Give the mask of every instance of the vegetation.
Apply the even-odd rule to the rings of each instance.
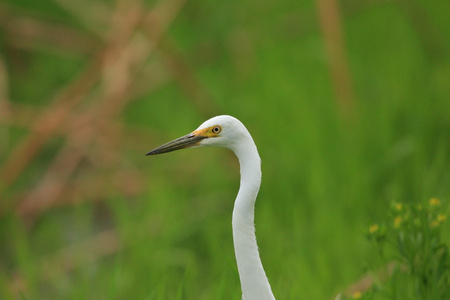
[[[382,225],[374,224],[368,230],[367,236],[374,245],[380,261],[384,267],[379,270],[369,272],[370,276],[364,279],[353,287],[352,299],[447,299],[450,295],[450,259],[447,244],[443,242],[441,234],[442,225],[446,220],[446,207],[438,198],[432,198],[427,204],[410,204],[394,203],[387,223]],[[358,287],[365,289],[364,291],[357,290]]]
[[[448,299],[450,227],[446,208],[450,194],[450,32],[450,1],[339,1],[306,1],[106,0],[88,1],[38,0],[2,0],[0,10],[0,299],[241,299],[232,243],[231,213],[239,182],[239,167],[233,155],[222,149],[185,150],[158,157],[143,156],[152,148],[187,133],[211,116],[228,113],[242,120],[254,137],[263,160],[263,179],[255,215],[257,237],[264,266],[277,299],[331,299],[340,292],[347,298],[390,299]]]

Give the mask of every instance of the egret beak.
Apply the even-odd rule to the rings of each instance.
[[[184,136],[162,145],[154,149],[145,155],[153,155],[160,154],[187,148],[193,147],[199,145],[200,141],[208,137],[208,136],[204,135],[202,131],[195,131],[191,133]]]

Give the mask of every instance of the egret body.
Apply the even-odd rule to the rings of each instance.
[[[236,259],[241,285],[243,300],[275,300],[261,261],[256,240],[254,222],[254,212],[255,202],[261,183],[261,160],[254,142],[246,127],[237,119],[230,116],[222,115],[207,120],[194,131],[186,135],[152,150],[147,155],[160,154],[182,149],[209,146],[215,146],[227,148],[233,151],[239,160],[241,177],[239,191],[234,206],[232,218],[233,239]]]

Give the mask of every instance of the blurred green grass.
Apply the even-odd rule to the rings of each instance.
[[[362,233],[368,226],[384,217],[392,201],[416,203],[432,197],[450,199],[450,21],[445,13],[450,5],[444,1],[423,1],[399,2],[367,1],[367,5],[355,6],[347,0],[341,3],[345,41],[356,103],[354,121],[343,121],[335,101],[315,2],[225,1],[188,1],[170,29],[168,39],[176,45],[209,95],[210,111],[236,116],[245,123],[257,143],[263,162],[263,182],[256,208],[256,230],[262,259],[275,294],[280,299],[329,299],[362,276],[373,254]],[[151,148],[195,129],[206,118],[176,81],[171,80],[153,93],[142,95],[126,106],[120,117],[129,136],[137,131],[144,140],[124,145],[121,153],[143,173],[144,192],[132,197],[121,195],[116,186],[104,187],[95,199],[83,199],[71,206],[53,208],[42,214],[31,229],[13,211],[0,216],[0,294],[2,299],[241,299],[231,237],[231,212],[239,181],[238,164],[226,150],[201,149],[152,158],[142,156]],[[85,58],[40,50],[32,52],[7,48],[8,35],[0,34],[0,50],[10,72],[10,96],[13,103],[28,104],[44,109],[59,88],[83,67]],[[53,259],[67,247],[95,236],[104,229],[115,230],[119,237],[118,251],[99,259],[90,259],[89,249],[75,249],[67,258],[75,262]],[[51,160],[60,140],[53,139],[12,188],[4,193],[8,197],[31,188]],[[4,1],[53,20],[61,18],[52,1],[40,1],[32,6],[27,2]],[[12,128],[0,164],[22,136],[23,130]],[[447,243],[450,237],[448,221],[445,225],[444,236]],[[76,266],[64,273],[64,262]],[[165,55],[160,51],[154,56],[159,59]],[[69,24],[79,24],[68,17]],[[14,287],[24,292],[20,297]]]

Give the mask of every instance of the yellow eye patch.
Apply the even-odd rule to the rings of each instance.
[[[221,133],[222,129],[223,128],[219,125],[215,125],[201,130],[197,130],[193,132],[192,133],[197,136],[201,136],[209,138],[212,137],[216,137]]]

